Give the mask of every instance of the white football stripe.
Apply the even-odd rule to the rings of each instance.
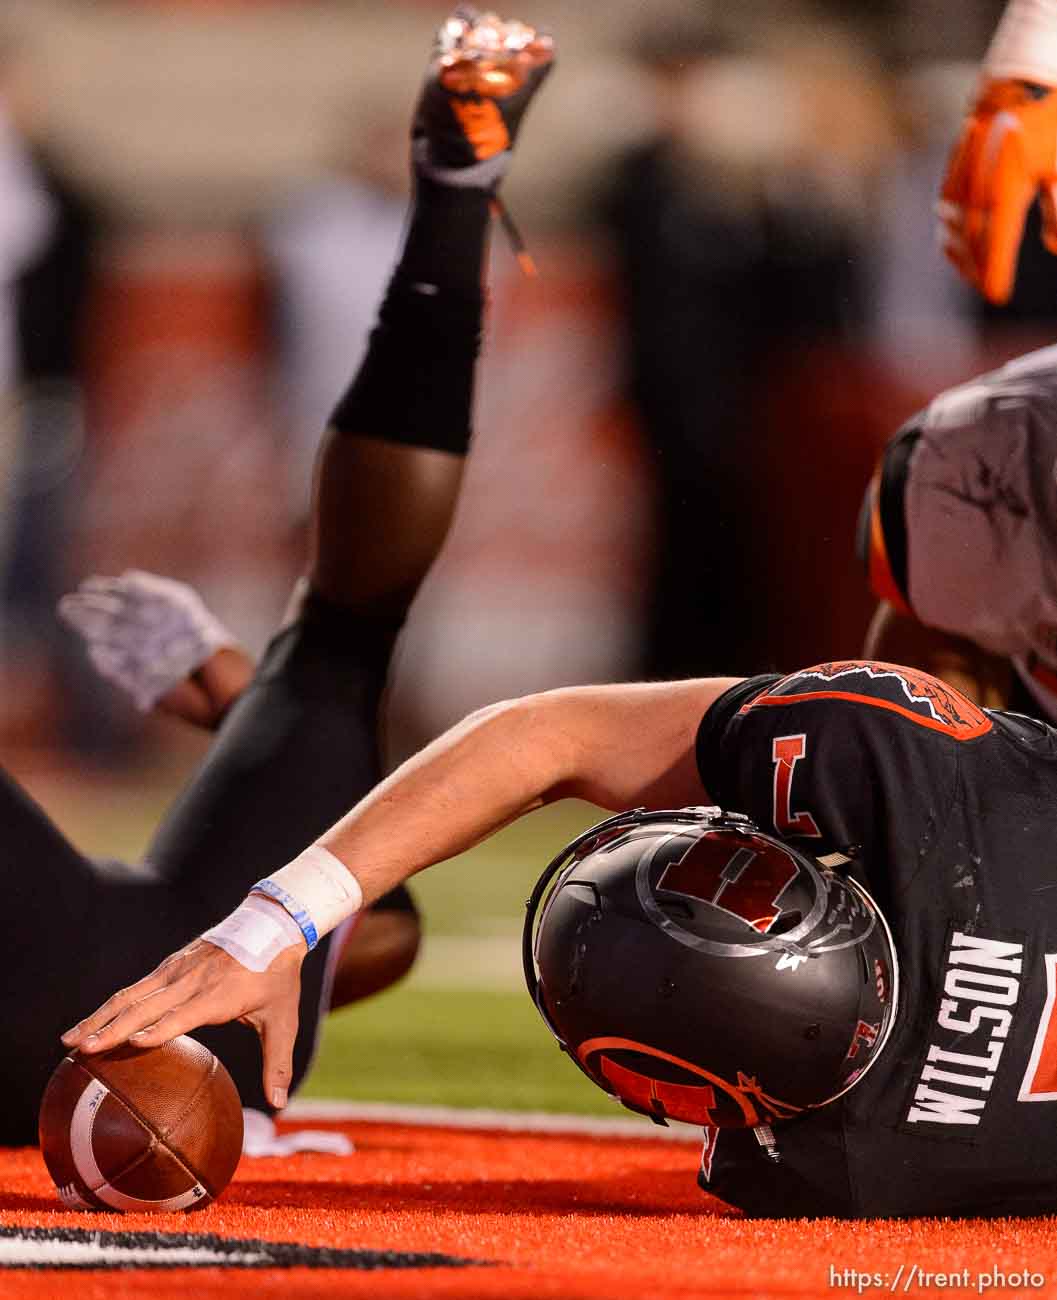
[[[78,1100],[72,1114],[69,1133],[71,1156],[78,1175],[97,1198],[112,1208],[123,1211],[165,1212],[183,1210],[207,1196],[206,1189],[198,1182],[182,1193],[168,1199],[150,1200],[128,1196],[109,1185],[101,1171],[95,1158],[92,1139],[95,1119],[102,1104],[110,1090],[99,1080],[93,1077],[86,1086]]]
[[[0,1238],[0,1267],[30,1266],[35,1267],[86,1266],[114,1267],[120,1265],[158,1266],[163,1264],[177,1266],[182,1264],[199,1267],[206,1264],[229,1265],[233,1262],[232,1254],[196,1245],[149,1247],[105,1244],[95,1241],[77,1241],[22,1239],[16,1238]],[[238,1253],[237,1262],[242,1267],[267,1259],[262,1253]]]
[[[75,1168],[85,1185],[93,1192],[106,1181],[95,1159],[92,1144],[92,1136],[95,1115],[109,1091],[99,1080],[93,1077],[83,1090],[72,1113],[69,1133],[71,1154]]]

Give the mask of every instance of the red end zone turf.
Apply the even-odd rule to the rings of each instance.
[[[355,1155],[246,1159],[221,1201],[198,1214],[153,1216],[72,1213],[61,1210],[37,1151],[0,1151],[0,1265],[18,1255],[29,1267],[0,1267],[0,1297],[116,1297],[348,1296],[400,1300],[406,1297],[599,1300],[604,1297],[767,1296],[838,1296],[842,1294],[1047,1294],[1057,1293],[1057,1223],[1052,1219],[972,1223],[921,1221],[859,1223],[746,1221],[696,1190],[697,1144],[652,1140],[356,1123],[339,1125],[357,1143]],[[58,1272],[47,1265],[57,1250],[97,1251],[105,1268]],[[141,1267],[160,1243],[176,1267]],[[210,1267],[185,1267],[204,1257]]]

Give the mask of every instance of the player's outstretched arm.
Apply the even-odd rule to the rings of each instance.
[[[950,158],[937,209],[943,250],[964,277],[992,302],[1004,303],[1012,292],[1027,212],[1037,196],[1043,213],[1043,240],[1051,252],[1057,253],[1057,0],[1010,0],[983,64],[979,87]]]
[[[65,1045],[94,1053],[127,1042],[150,1047],[202,1025],[240,1019],[258,1029],[264,1048],[266,1094],[278,1108],[285,1104],[296,1024],[300,961],[309,947],[346,917],[421,870],[464,851],[528,811],[565,796],[579,797],[610,809],[676,807],[709,801],[697,774],[693,747],[702,714],[735,679],[711,679],[685,682],[568,688],[499,704],[474,713],[399,768],[303,854],[257,886],[234,913],[138,983],[118,993],[62,1037]]]
[[[77,589],[59,600],[58,615],[81,637],[90,661],[97,672],[127,694],[141,711],[156,709],[208,729],[214,729],[253,675],[254,661],[229,630],[211,613],[195,590],[185,583],[134,569],[115,577],[93,576],[82,581]]]

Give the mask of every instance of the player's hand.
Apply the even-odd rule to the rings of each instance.
[[[137,570],[128,570],[119,577],[90,576],[58,603],[59,616],[82,637],[90,660],[98,673],[129,694],[138,708],[145,712],[157,707],[202,726],[213,726],[252,675],[252,660],[230,631],[210,612],[196,591],[185,583]]]
[[[61,1036],[65,1046],[91,1055],[127,1043],[137,1047],[154,1047],[202,1026],[239,1020],[256,1028],[262,1043],[265,1095],[278,1110],[285,1106],[292,1075],[293,1049],[297,1031],[301,963],[306,951],[304,942],[283,949],[263,972],[250,970],[223,950],[200,938],[161,963],[149,976],[109,997],[98,1009]]]
[[[504,21],[493,13],[480,13],[466,5],[457,9],[439,30],[429,71],[416,109],[412,133],[413,161],[417,172],[441,183],[466,187],[493,189],[506,171],[523,114],[553,65],[555,49],[551,36],[516,20]]]
[[[1019,80],[986,81],[964,124],[961,136],[952,153],[937,209],[941,224],[940,235],[944,251],[965,278],[993,303],[1005,303],[1012,292],[1027,213],[1036,195],[1040,198],[1043,220],[1043,241],[1049,250],[1057,254],[1057,87]]]

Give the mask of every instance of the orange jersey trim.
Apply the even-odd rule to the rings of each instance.
[[[869,582],[874,594],[891,605],[902,614],[915,617],[906,597],[899,587],[893,575],[886,545],[879,506],[880,486],[880,471],[874,475],[870,485],[869,541],[867,562]]]
[[[924,716],[894,702],[849,691],[827,691],[823,690],[785,696],[761,696],[752,701],[741,710],[746,712],[759,706],[778,706],[823,699],[835,699],[864,704],[899,714],[925,728],[938,731],[958,741],[970,741],[993,730],[993,723],[984,714],[981,721],[973,725],[952,725]]]

